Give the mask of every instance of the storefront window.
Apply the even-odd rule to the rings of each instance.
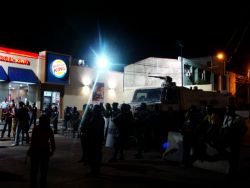
[[[27,84],[13,83],[9,83],[9,97],[8,95],[9,100],[15,100],[17,102],[23,101],[25,103],[30,102],[29,99],[29,85]]]

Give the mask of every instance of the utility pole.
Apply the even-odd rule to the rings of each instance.
[[[180,48],[181,55],[180,53],[181,57],[181,85],[183,88],[184,84],[184,78],[183,80],[184,75],[183,77],[184,71],[183,62],[182,53],[182,49],[184,46],[179,40],[175,41],[177,42],[177,44]]]
[[[247,83],[247,97],[248,107],[250,104],[250,71],[248,68],[247,80],[248,78]]]
[[[212,91],[214,91],[214,78],[213,65],[214,67],[213,62],[213,58],[214,57],[210,56],[211,66],[211,79],[210,79],[212,86]]]

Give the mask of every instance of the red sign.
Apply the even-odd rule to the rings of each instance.
[[[4,56],[0,55],[0,61],[5,61],[6,62],[19,64],[26,65],[30,65],[30,62],[28,60],[19,58],[15,58],[7,56]]]
[[[3,47],[0,47],[0,53],[10,54],[13,55],[20,56],[24,57],[33,58],[37,59],[39,55],[36,53],[29,52],[25,51],[12,49]]]

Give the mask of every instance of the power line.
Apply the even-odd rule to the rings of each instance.
[[[238,51],[239,48],[247,32],[250,24],[250,20],[245,27],[240,38],[240,39],[237,44],[233,52],[228,61],[229,63],[233,57]]]

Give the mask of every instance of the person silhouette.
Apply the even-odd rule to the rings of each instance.
[[[27,157],[29,155],[31,164],[30,169],[30,187],[33,188],[37,187],[37,177],[40,170],[40,188],[45,188],[47,185],[47,175],[48,169],[49,159],[53,154],[55,150],[55,144],[53,131],[50,127],[50,120],[48,116],[49,115],[44,114],[43,113],[39,119],[39,125],[35,126],[32,132],[32,135],[31,144],[27,152]]]

